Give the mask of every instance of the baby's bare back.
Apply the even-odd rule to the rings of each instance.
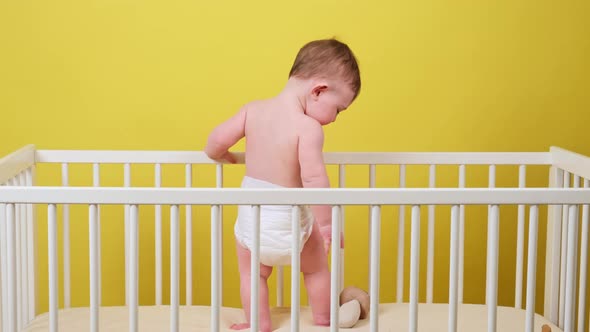
[[[246,175],[286,187],[302,187],[298,149],[299,137],[305,134],[307,117],[299,111],[286,107],[275,100],[256,101],[245,106],[247,110],[245,127],[246,145]]]

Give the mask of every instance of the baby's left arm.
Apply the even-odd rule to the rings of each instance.
[[[209,136],[207,144],[204,150],[208,157],[214,160],[221,161],[227,161],[234,164],[236,161],[234,157],[228,151],[229,148],[235,144],[242,138],[245,136],[246,108],[244,106],[238,113],[214,129]]]

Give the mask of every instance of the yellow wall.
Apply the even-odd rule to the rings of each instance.
[[[547,151],[552,144],[590,155],[588,124],[590,120],[590,3],[584,0],[550,1],[379,1],[363,4],[357,1],[300,1],[289,3],[270,1],[104,1],[4,1],[0,3],[0,155],[32,142],[42,149],[91,149],[202,150],[209,130],[251,99],[270,97],[282,88],[297,49],[309,40],[335,36],[350,44],[360,61],[363,85],[359,98],[337,123],[326,128],[326,151]],[[121,304],[123,296],[120,220],[122,207],[104,207],[102,211],[104,304]],[[88,304],[87,228],[85,207],[73,207],[74,266],[73,305]],[[209,296],[208,210],[195,207],[195,254],[204,264],[194,268],[195,303],[206,304]],[[478,257],[485,253],[484,223],[471,226],[476,235],[468,237],[469,260],[465,300],[483,302],[485,270]],[[366,286],[367,247],[354,248],[353,242],[367,239],[367,227],[360,223],[347,222],[347,269],[358,266],[358,272],[349,272],[345,283]],[[142,280],[141,303],[153,303],[153,220],[153,208],[147,207],[142,211]],[[382,296],[387,302],[395,299],[393,251],[397,234],[394,221],[395,209],[385,211],[382,287]],[[227,208],[225,224],[225,305],[238,306],[237,278],[231,231],[233,209]],[[513,268],[501,269],[500,304],[513,304]],[[104,185],[122,185],[121,167],[104,167]],[[42,184],[58,184],[57,167],[45,166],[38,169]],[[45,222],[40,222],[39,270],[44,273],[47,267],[45,251]],[[350,168],[348,181],[352,186],[366,185],[366,169]],[[90,184],[90,167],[74,167],[73,184]],[[149,167],[136,167],[133,185],[150,185]],[[195,185],[214,185],[212,168],[196,174]],[[436,281],[435,301],[446,301],[446,275]],[[40,280],[39,310],[47,309],[46,282]],[[444,221],[437,240],[448,246],[448,221]],[[242,169],[230,169],[227,184],[236,185]],[[512,247],[502,247],[501,261],[511,263]],[[539,170],[530,184],[546,184],[546,174]],[[366,218],[366,207],[350,210],[352,218]],[[394,184],[395,176],[379,176],[379,186]],[[451,169],[442,184],[455,185],[456,175]],[[172,176],[165,185],[183,185],[182,176]],[[441,257],[436,271],[444,275],[447,258]],[[485,184],[485,170],[480,169],[474,183]],[[501,234],[513,234],[514,226],[507,222]],[[181,167],[168,167],[165,172],[184,174]]]

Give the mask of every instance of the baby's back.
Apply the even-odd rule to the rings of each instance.
[[[301,124],[306,116],[295,110],[290,109],[275,100],[256,101],[246,105],[247,112],[245,128],[246,144],[246,175],[286,187],[302,187],[301,181],[298,153],[298,139],[301,129]]]

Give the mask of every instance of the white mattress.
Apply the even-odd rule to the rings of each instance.
[[[448,304],[420,304],[418,330],[422,332],[429,331],[447,331],[448,322]],[[408,304],[380,304],[379,331],[408,331]],[[139,310],[139,331],[169,331],[169,320],[170,310],[169,306],[141,306]],[[459,306],[458,327],[459,331],[487,331],[486,307],[482,305],[463,304]],[[210,321],[210,307],[204,306],[180,307],[180,331],[209,331]],[[60,309],[58,317],[59,331],[70,332],[89,331],[89,308]],[[100,330],[109,332],[128,331],[128,309],[124,307],[100,307]],[[503,307],[498,307],[498,321],[497,330],[504,332],[520,332],[524,330],[525,310]],[[273,328],[277,331],[290,331],[290,308],[272,308]],[[236,322],[243,322],[243,310],[235,308],[222,308],[221,315],[221,323],[222,331],[230,331],[229,326]],[[307,307],[301,307],[300,331],[328,331],[330,328],[313,326],[311,316],[311,310]],[[37,331],[48,331],[48,314],[42,314],[31,323],[25,330],[30,332]],[[542,324],[549,324],[553,332],[562,331],[541,316],[535,315],[535,331],[541,331]],[[366,319],[361,321],[354,327],[344,331],[369,331],[369,321]]]

